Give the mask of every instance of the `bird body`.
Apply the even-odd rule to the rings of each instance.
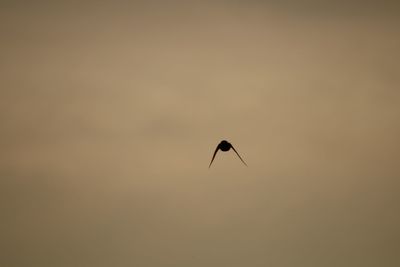
[[[225,152],[230,150],[231,146],[232,147],[230,143],[225,140],[221,141],[220,143],[217,147],[217,149],[221,149],[220,150]]]
[[[211,161],[209,167],[210,168],[219,149],[220,150],[224,152],[225,152],[229,151],[232,148],[237,155],[243,163],[247,166],[247,165],[236,150],[228,141],[224,140],[222,140],[218,145],[215,150]]]

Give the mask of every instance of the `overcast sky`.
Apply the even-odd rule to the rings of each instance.
[[[398,206],[400,199],[400,7],[393,1],[147,1],[94,2],[66,1],[11,1],[0,4],[0,217],[0,266],[271,266],[281,267],[298,266],[400,266],[400,217]],[[215,147],[223,139],[230,141],[248,164],[247,169],[232,152],[218,154],[210,171],[208,165]]]

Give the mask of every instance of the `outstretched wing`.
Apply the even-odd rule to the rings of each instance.
[[[215,157],[219,149],[219,144],[216,148],[211,161],[209,165],[209,169],[210,168],[212,163],[213,163]]]
[[[240,159],[243,163],[247,166],[247,165],[236,150],[231,144],[231,147]]]

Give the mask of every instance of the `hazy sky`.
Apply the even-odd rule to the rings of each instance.
[[[400,266],[400,260],[400,5],[390,1],[288,1],[119,1],[107,2],[55,1],[5,1],[0,4],[0,265],[14,267],[185,266],[272,266],[276,267],[345,266]],[[208,165],[215,147],[223,138],[232,142],[249,166],[245,167],[233,153],[219,153],[209,171]]]

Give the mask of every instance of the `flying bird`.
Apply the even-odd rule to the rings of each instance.
[[[237,155],[243,163],[247,166],[247,165],[236,150],[228,141],[224,140],[222,140],[218,145],[216,148],[211,161],[209,167],[210,168],[219,149],[220,150],[224,152],[225,152],[229,151],[232,148]]]

